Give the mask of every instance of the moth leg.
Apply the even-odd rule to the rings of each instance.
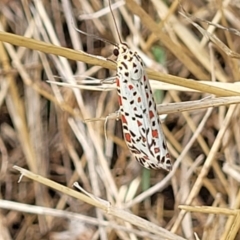
[[[105,79],[101,79],[101,84],[112,84],[116,83],[116,76],[111,76],[113,77],[109,77]]]
[[[105,118],[104,125],[104,130],[105,140],[109,139],[107,137],[107,123],[110,116],[111,118],[111,115],[113,115],[117,114],[117,116],[116,120],[119,120],[121,114],[120,109],[118,110],[114,113],[110,114]]]
[[[117,115],[116,121],[117,120],[118,121],[119,120],[121,115],[121,111],[120,108],[115,112]]]

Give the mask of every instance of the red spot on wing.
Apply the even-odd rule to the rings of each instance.
[[[160,151],[160,148],[154,148],[154,152],[157,153],[161,152]]]
[[[149,111],[149,116],[151,120],[154,116],[154,115],[153,111]]]
[[[131,135],[129,133],[125,133],[124,135],[125,139],[127,142],[131,142]]]
[[[128,85],[129,89],[132,90],[133,89],[133,85]]]
[[[141,102],[141,97],[138,97],[138,102]]]
[[[156,130],[152,130],[152,137],[154,138],[158,138],[158,131]]]
[[[118,96],[118,101],[120,106],[122,106],[122,97],[120,96]]]
[[[138,119],[137,122],[138,126],[142,126],[142,124]]]
[[[147,91],[146,96],[148,99],[149,97],[149,95]]]
[[[120,83],[119,78],[116,78],[116,83],[117,87],[120,87]]]
[[[144,76],[144,81],[148,80],[147,79],[145,75]]]
[[[126,118],[122,113],[121,117],[123,125],[124,123],[127,124],[127,122]]]

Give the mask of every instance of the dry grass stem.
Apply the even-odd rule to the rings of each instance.
[[[123,138],[119,109],[116,87],[116,64],[112,46],[120,42],[107,0],[55,1],[31,1],[2,0],[0,4],[0,191],[0,239],[74,239],[78,240],[95,239],[171,239],[232,240],[240,238],[240,193],[239,189],[240,175],[239,159],[240,153],[240,130],[239,105],[240,101],[239,68],[240,49],[239,44],[240,30],[239,5],[237,1],[220,1],[186,0],[182,2],[165,0],[111,0],[113,12],[121,39],[140,55],[146,66],[146,72],[151,84],[173,164],[172,172],[150,171],[142,168],[130,153]],[[74,183],[82,193],[72,189]],[[17,181],[21,173],[21,182]]]

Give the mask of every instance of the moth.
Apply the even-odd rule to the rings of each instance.
[[[122,42],[117,26],[111,6],[111,1],[109,0],[109,6],[119,39],[120,44],[113,43],[94,35],[85,33],[78,29],[76,30],[86,35],[91,36],[115,46],[113,53],[116,56],[117,72],[116,82],[118,94],[118,100],[120,107],[120,109],[123,133],[125,141],[130,151],[141,165],[149,169],[163,169],[169,171],[172,169],[171,159],[168,151],[166,142],[157,111],[152,91],[147,74],[146,75],[145,67],[141,58],[138,53],[131,50],[126,43]]]
[[[126,43],[120,43],[113,53],[117,58],[117,77],[116,81],[118,94],[118,100],[120,107],[121,118],[124,137],[127,145],[129,149],[139,163],[146,168],[153,169],[157,169],[161,168],[170,171],[172,167],[171,162],[170,155],[168,151],[166,141],[162,129],[153,95],[143,62],[139,55],[131,50]]]

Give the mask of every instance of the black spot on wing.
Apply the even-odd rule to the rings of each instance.
[[[149,104],[149,108],[151,108],[152,104],[152,103],[151,99],[148,103]]]
[[[139,138],[137,138],[136,141],[139,142],[142,140]]]
[[[126,68],[124,69],[128,69],[127,64],[125,62],[121,62],[121,64]]]
[[[149,163],[149,168],[152,169],[156,169],[158,167],[153,163]]]
[[[130,134],[134,137],[136,137],[136,134],[132,131],[130,129]]]
[[[148,127],[146,130],[146,135],[148,135],[150,130]]]
[[[145,165],[146,160],[145,159],[140,157],[136,157],[136,159],[142,166],[146,166]]]
[[[142,114],[139,115],[137,114],[134,115],[138,118],[142,118],[141,119],[143,118]]]

